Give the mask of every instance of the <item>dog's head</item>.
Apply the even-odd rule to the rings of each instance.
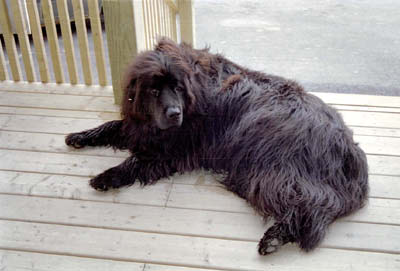
[[[163,130],[173,127],[180,127],[186,114],[190,113],[193,107],[195,100],[192,89],[191,83],[192,71],[181,47],[172,41],[167,39],[162,39],[157,44],[155,50],[147,51],[138,55],[128,69],[125,76],[124,93],[122,112],[123,117],[127,119],[144,122]]]

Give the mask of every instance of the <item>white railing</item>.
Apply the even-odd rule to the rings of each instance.
[[[48,0],[41,0],[39,6],[36,0],[0,0],[0,24],[5,46],[5,50],[0,42],[0,81],[9,80],[16,82],[25,80],[30,82],[79,84],[79,77],[78,70],[82,71],[84,84],[89,86],[94,85],[93,74],[94,66],[97,71],[99,86],[108,86],[105,53],[100,14],[100,5],[103,9],[112,82],[116,103],[120,101],[122,95],[120,87],[122,74],[126,64],[142,50],[152,49],[158,36],[166,36],[176,41],[184,41],[194,45],[194,29],[192,0],[105,0],[101,1],[97,0],[56,0],[54,7],[54,1]],[[74,38],[71,26],[71,19],[69,6],[72,2],[73,19],[75,23],[76,36],[79,46],[79,60],[74,48]],[[39,15],[43,16],[44,25],[48,46],[44,42],[42,26]],[[90,52],[88,38],[93,39],[94,56],[92,60]],[[56,21],[53,14],[56,10],[61,33],[57,34]],[[61,38],[66,56],[61,56],[60,47]],[[86,21],[90,22],[91,35],[88,37]],[[32,47],[35,51],[36,62],[33,61]],[[19,51],[22,57],[23,69],[19,58]],[[66,62],[67,69],[63,68],[62,60]],[[29,35],[32,35],[33,47],[30,43]],[[65,80],[67,72],[69,81]],[[87,17],[83,14],[87,9]],[[15,39],[16,35],[18,39],[18,45]],[[26,18],[25,7],[27,12],[28,18]],[[51,68],[48,56],[51,60]],[[35,69],[39,69],[37,75]]]

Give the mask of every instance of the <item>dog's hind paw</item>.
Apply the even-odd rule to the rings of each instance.
[[[287,243],[295,241],[294,240],[288,233],[287,227],[283,224],[279,223],[276,223],[268,229],[265,233],[263,237],[260,241],[258,245],[258,251],[260,255],[265,255],[270,254],[275,252],[282,246]]]
[[[84,141],[85,141],[85,136],[81,133],[72,133],[68,135],[67,135],[65,139],[65,144],[72,147],[77,148],[77,149],[82,148],[86,145]]]
[[[264,238],[260,240],[258,247],[258,251],[260,255],[265,255],[270,254],[276,252],[279,248],[279,247],[283,245],[283,242],[277,238],[266,239]]]

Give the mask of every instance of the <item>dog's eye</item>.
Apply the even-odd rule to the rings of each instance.
[[[151,92],[151,94],[155,96],[156,97],[158,97],[160,93],[160,91],[156,89],[152,89]]]
[[[175,93],[176,92],[180,92],[184,90],[182,88],[177,86],[177,87],[174,88]]]

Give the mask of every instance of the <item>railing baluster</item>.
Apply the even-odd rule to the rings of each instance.
[[[42,30],[39,19],[39,15],[36,0],[27,0],[27,8],[30,26],[31,30],[37,59],[39,67],[39,71],[41,80],[41,82],[46,83],[50,81],[50,76],[48,67],[47,56],[45,49]]]
[[[176,11],[171,9],[170,12],[171,20],[170,18],[171,23],[172,35],[172,39],[177,42],[177,31],[176,27],[177,29],[176,20]]]
[[[42,6],[43,14],[46,30],[47,38],[50,46],[50,50],[54,71],[56,83],[64,83],[64,75],[62,70],[60,54],[58,41],[58,37],[56,29],[53,11],[52,7],[51,0],[42,0]]]
[[[25,24],[25,20],[22,14],[21,4],[19,0],[15,0],[10,2],[12,11],[14,16],[14,21],[17,33],[18,33],[18,39],[24,65],[25,74],[28,82],[36,82],[36,77],[32,57],[29,39],[27,35],[26,25]]]
[[[14,81],[20,81],[22,78],[20,65],[14,37],[11,29],[11,25],[10,20],[7,9],[6,0],[0,0],[0,21],[2,28],[3,36],[8,57],[11,68],[12,75]]]
[[[162,22],[163,22],[161,14],[162,14],[161,5],[160,0],[156,0],[156,10],[158,22],[158,26],[159,32],[157,33],[161,36],[163,36],[164,35]]]
[[[70,18],[67,3],[65,0],[57,0],[57,5],[60,23],[63,41],[65,51],[66,55],[66,59],[69,75],[71,85],[72,84],[77,84],[78,82],[77,68],[75,58],[75,54],[72,34],[70,22]]]
[[[193,45],[191,46],[195,46],[195,40],[194,15],[193,0],[178,0],[178,11],[180,18],[180,25],[181,41],[188,43]]]
[[[152,15],[151,11],[150,2],[149,0],[144,0],[146,3],[146,8],[147,16],[148,20],[147,21],[148,25],[147,26],[149,34],[149,42],[150,48],[148,49],[152,49],[154,45],[154,33],[153,28]]]
[[[107,85],[106,69],[105,62],[105,56],[103,42],[102,30],[101,25],[99,8],[98,4],[98,0],[89,0],[88,3],[89,14],[93,41],[95,51],[96,63],[97,70],[99,79],[99,85],[103,86]]]
[[[87,33],[82,2],[81,0],[72,0],[72,4],[73,8],[75,24],[77,33],[79,46],[80,50],[80,55],[85,85],[92,85],[92,77],[91,64],[90,60]]]
[[[147,1],[143,0],[142,0],[142,4],[143,20],[145,36],[145,39],[146,49],[148,49],[150,48],[150,44],[149,42],[150,40],[149,35],[150,37],[149,28],[147,9]]]
[[[2,43],[0,41],[0,81],[9,80],[8,72],[5,63],[5,58],[4,56]]]

